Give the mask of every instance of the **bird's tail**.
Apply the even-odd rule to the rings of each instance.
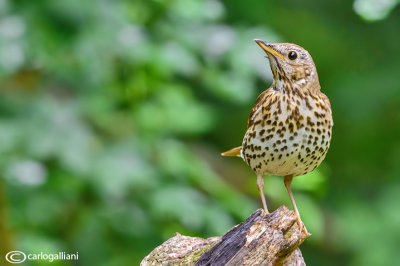
[[[236,156],[241,157],[241,152],[242,146],[240,146],[235,148],[234,148],[225,152],[221,153],[222,156]]]

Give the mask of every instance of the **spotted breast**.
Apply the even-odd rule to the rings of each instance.
[[[248,125],[248,129],[243,140],[241,154],[242,157],[253,170],[259,174],[271,174],[281,176],[296,176],[303,175],[315,169],[324,159],[330,145],[332,125],[333,124],[329,100],[323,93],[314,94],[308,91],[294,90],[276,90],[272,87],[260,95],[256,105],[250,115]]]

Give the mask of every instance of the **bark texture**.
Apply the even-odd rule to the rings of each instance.
[[[145,257],[141,263],[141,266],[154,265],[194,265],[198,266],[209,265],[299,265],[306,265],[303,258],[299,247],[306,238],[305,232],[300,231],[296,221],[295,213],[283,206],[272,213],[266,214],[260,209],[256,211],[244,222],[234,227],[221,237],[213,237],[206,239],[184,236],[177,234],[152,251],[149,255]]]

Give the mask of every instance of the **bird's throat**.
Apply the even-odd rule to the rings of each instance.
[[[272,88],[277,91],[282,93],[286,93],[290,94],[291,93],[295,90],[299,90],[305,92],[307,91],[312,93],[314,92],[316,93],[320,91],[320,85],[318,80],[319,79],[314,76],[298,76],[290,78],[287,77],[283,75],[277,71],[275,76],[275,72],[274,74],[274,79],[272,84]]]

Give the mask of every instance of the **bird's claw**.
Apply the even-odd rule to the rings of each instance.
[[[304,224],[301,220],[297,220],[298,226],[299,226],[299,230],[304,232],[305,234],[307,239],[309,239],[309,238],[311,235],[307,230]]]

